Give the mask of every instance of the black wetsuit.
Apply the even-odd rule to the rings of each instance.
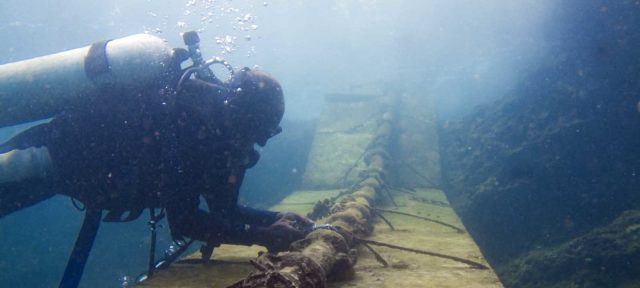
[[[225,127],[222,113],[215,113],[223,105],[213,100],[209,118],[196,117],[197,113],[163,95],[164,91],[160,90],[134,94],[128,93],[103,95],[88,102],[72,106],[45,126],[40,128],[43,132],[35,142],[47,146],[56,172],[50,177],[56,192],[76,198],[88,206],[109,211],[105,219],[111,221],[125,221],[136,219],[145,208],[165,208],[173,238],[186,237],[215,244],[220,243],[253,244],[257,240],[254,231],[255,226],[267,226],[276,221],[276,213],[237,205],[239,190],[245,171],[257,162],[259,155],[253,148],[253,143],[234,140],[230,131],[231,127]],[[209,212],[200,208],[200,195],[206,199]]]

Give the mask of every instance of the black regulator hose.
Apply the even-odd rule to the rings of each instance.
[[[215,64],[220,64],[224,66],[229,72],[231,76],[234,76],[235,72],[232,66],[227,62],[223,59],[216,56],[215,58],[208,60],[203,64],[199,66],[193,66],[185,69],[180,77],[176,86],[176,94],[179,95],[182,90],[182,87],[185,81],[191,78],[194,73],[200,73],[203,71],[210,71],[209,67]],[[223,83],[209,82],[213,84],[219,85]]]

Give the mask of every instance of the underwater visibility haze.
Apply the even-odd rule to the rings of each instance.
[[[355,178],[371,174],[368,151],[378,139],[371,130],[392,118],[381,109],[394,98],[394,138],[389,141],[387,174],[390,191],[426,205],[415,213],[425,217],[447,207],[454,213],[435,222],[459,221],[482,254],[477,256],[497,277],[490,287],[640,287],[640,275],[640,56],[640,2],[628,0],[417,1],[341,0],[315,1],[291,0],[184,0],[176,1],[124,0],[86,1],[0,0],[0,66],[141,33],[160,37],[169,48],[186,48],[182,33],[197,30],[203,58],[221,57],[237,71],[244,67],[266,71],[281,83],[286,103],[281,133],[257,149],[261,159],[245,175],[238,202],[259,209],[275,209],[283,203],[310,204],[309,191],[357,190]],[[83,219],[80,203],[58,194],[35,205],[0,217],[0,287],[55,287],[60,281]],[[157,255],[175,248],[167,220],[158,221],[157,244],[149,234],[149,216],[145,213],[131,222],[101,224],[79,287],[129,287],[147,268],[149,247],[155,242]],[[374,287],[400,287],[391,273],[418,268],[395,258],[385,272],[356,271]],[[34,123],[0,126],[0,144],[8,140]],[[212,71],[223,80],[231,76],[221,64]],[[417,287],[437,287],[426,274]],[[0,179],[13,172],[0,162]],[[0,101],[0,111],[7,111],[12,104]],[[402,206],[389,197],[382,205]],[[472,287],[485,287],[483,283],[465,283]],[[418,198],[424,190],[431,199]]]

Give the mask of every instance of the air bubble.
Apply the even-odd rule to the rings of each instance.
[[[126,275],[121,278],[121,287],[123,288],[127,288],[131,287],[131,279],[127,276]]]

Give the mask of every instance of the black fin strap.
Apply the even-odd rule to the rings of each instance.
[[[82,226],[75,243],[73,250],[67,263],[63,278],[60,283],[59,288],[74,288],[78,287],[80,281],[89,255],[93,245],[99,227],[102,214],[102,209],[87,208]]]

